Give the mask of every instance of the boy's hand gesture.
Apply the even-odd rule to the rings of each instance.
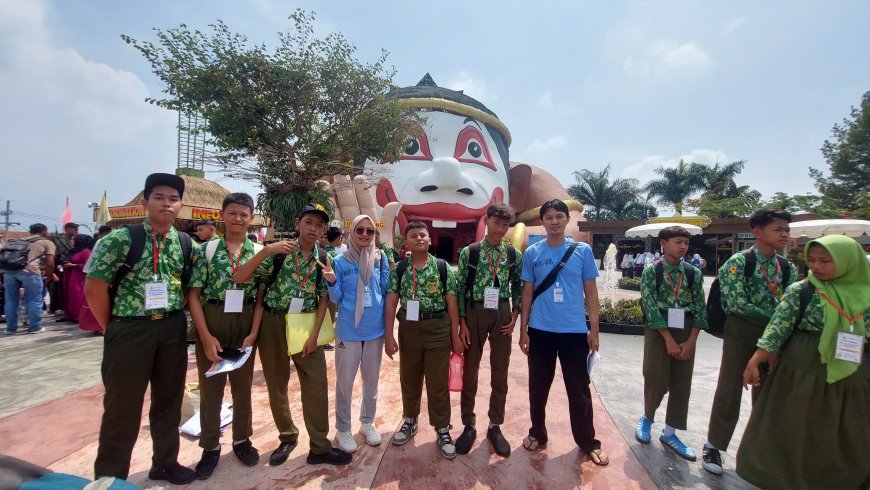
[[[334,285],[336,281],[336,276],[331,262],[331,258],[327,255],[326,259],[326,264],[321,263],[319,260],[315,259],[318,265],[322,270],[322,276],[327,282],[330,286]]]

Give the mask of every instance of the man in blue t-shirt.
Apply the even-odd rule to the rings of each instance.
[[[565,237],[565,230],[569,222],[569,211],[567,205],[559,199],[545,202],[539,210],[542,223],[547,232],[547,239],[539,241],[526,250],[522,265],[521,278],[524,283],[522,296],[520,348],[528,356],[530,411],[532,425],[523,443],[526,449],[533,451],[545,448],[548,438],[545,422],[548,395],[555,373],[556,358],[560,361],[569,402],[569,414],[574,442],[598,465],[606,465],[609,461],[595,437],[587,357],[591,351],[597,351],[599,346],[599,306],[596,279],[598,272],[591,248],[586,244]],[[587,305],[590,326],[585,321]],[[557,268],[556,275],[550,275]]]

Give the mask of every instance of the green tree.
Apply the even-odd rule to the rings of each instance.
[[[189,30],[185,25],[165,30],[155,29],[157,43],[136,40],[124,34],[122,39],[136,48],[151,65],[153,71],[164,84],[166,98],[147,100],[162,107],[187,113],[199,113],[205,118],[209,144],[214,147],[213,163],[227,174],[258,182],[266,192],[257,199],[261,209],[274,219],[278,228],[288,228],[300,206],[313,199],[329,207],[328,190],[318,184],[319,179],[336,174],[353,174],[358,170],[354,162],[369,159],[393,160],[391,156],[401,153],[417,119],[412,109],[386,98],[395,71],[385,66],[387,55],[384,51],[373,63],[364,63],[354,57],[355,47],[338,32],[319,38],[314,35],[314,14],[298,10],[290,15],[291,27],[278,35],[277,48],[268,51],[265,45],[251,45],[244,35],[233,33],[221,20],[211,26],[211,34]]]
[[[700,188],[703,192],[699,198],[687,200],[686,206],[701,215],[712,217],[722,217],[747,216],[761,207],[761,193],[746,186],[738,186],[735,179],[745,167],[745,161],[741,160],[721,165],[717,163],[711,166],[698,163],[692,163],[690,172],[698,176]]]
[[[832,139],[824,142],[821,151],[828,165],[828,176],[820,170],[813,168],[809,171],[822,198],[821,215],[845,215],[860,218],[870,218],[870,90],[863,95],[859,108],[852,107],[850,117],[844,119],[842,124],[835,124],[832,129]]]
[[[619,210],[625,211],[638,200],[640,192],[637,179],[616,178],[611,181],[610,174],[612,165],[608,164],[606,167],[596,172],[588,169],[583,169],[574,172],[576,183],[570,186],[567,191],[572,197],[583,204],[586,210],[583,214],[589,219],[600,220],[605,219],[612,213],[614,205],[619,206]]]
[[[645,187],[649,199],[656,198],[660,204],[671,205],[675,208],[675,215],[682,215],[683,205],[690,196],[702,188],[703,177],[699,174],[697,164],[691,164],[684,162],[681,158],[676,167],[659,166],[653,171],[661,177],[648,182]]]
[[[765,205],[776,208],[785,210],[793,214],[802,213],[812,213],[819,214],[821,203],[821,197],[807,193],[803,195],[789,195],[783,192],[776,192],[770,199],[765,202]]]

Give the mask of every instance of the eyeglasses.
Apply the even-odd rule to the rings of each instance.
[[[376,230],[368,228],[358,227],[354,229],[357,235],[375,236],[374,235]]]

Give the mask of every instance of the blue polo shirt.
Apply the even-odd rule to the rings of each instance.
[[[580,242],[565,265],[558,274],[556,282],[533,302],[529,321],[530,328],[557,333],[588,333],[588,328],[585,318],[585,305],[584,281],[597,278],[599,273],[591,248],[586,243]],[[542,240],[532,245],[524,252],[521,274],[521,279],[537,288],[563,256],[572,242],[573,238],[567,237],[562,244],[556,247],[549,247],[546,240]],[[554,302],[554,290],[557,286],[563,289],[563,302],[559,303]]]
[[[386,255],[382,253],[380,262],[376,262],[374,270],[369,282],[368,286],[372,293],[372,306],[365,307],[358,327],[354,326],[358,277],[359,271],[357,264],[351,262],[340,255],[333,259],[333,266],[336,276],[336,284],[332,285],[327,284],[330,300],[338,305],[338,314],[336,324],[336,335],[337,339],[348,341],[363,341],[372,340],[385,336],[385,300],[390,271]]]

